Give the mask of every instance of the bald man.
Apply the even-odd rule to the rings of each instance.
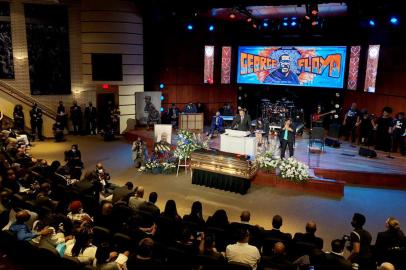
[[[317,226],[315,222],[311,221],[307,223],[305,228],[306,232],[304,233],[297,233],[294,235],[293,242],[303,242],[313,244],[317,249],[322,250],[323,248],[323,239],[316,236],[315,237],[315,233],[317,230]]]
[[[138,209],[141,204],[145,202],[144,195],[144,188],[143,186],[139,186],[137,189],[135,196],[130,197],[129,200],[129,204],[128,202],[129,207],[133,208],[134,209]]]
[[[379,270],[395,270],[395,269],[394,265],[388,262],[385,262],[381,264],[379,268]]]
[[[18,212],[17,211],[16,216],[15,215],[16,220],[10,227],[10,231],[11,231],[16,234],[18,240],[23,241],[29,241],[41,235],[44,236],[48,235],[52,233],[52,230],[45,228],[38,233],[33,233],[30,229],[26,224],[26,223],[30,218],[30,214],[27,210],[23,210]]]
[[[281,270],[290,270],[295,269],[286,254],[286,250],[285,245],[281,242],[276,242],[272,250],[273,254],[271,257],[264,259],[263,263],[265,268],[270,267],[268,268],[273,268]]]

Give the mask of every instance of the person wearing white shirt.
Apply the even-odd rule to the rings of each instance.
[[[235,244],[228,245],[226,249],[226,258],[228,262],[234,262],[243,263],[251,266],[253,270],[256,270],[258,263],[260,259],[260,254],[258,249],[254,246],[248,244],[249,240],[249,232],[245,229],[241,229],[238,242]]]

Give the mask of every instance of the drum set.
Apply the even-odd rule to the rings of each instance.
[[[270,126],[281,126],[284,122],[286,118],[291,118],[294,123],[299,124],[304,123],[304,112],[302,108],[297,108],[293,101],[288,100],[283,98],[283,99],[272,102],[268,99],[261,99],[261,105],[260,110],[261,108],[262,119],[269,122]]]

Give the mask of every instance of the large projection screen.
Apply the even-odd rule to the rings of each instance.
[[[346,46],[240,46],[238,50],[237,79],[237,83],[242,84],[254,84],[277,85],[312,87],[335,88],[343,88],[346,53]]]

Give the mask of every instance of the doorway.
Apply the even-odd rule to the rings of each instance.
[[[113,108],[109,108],[109,102],[111,102],[111,104],[115,105],[115,93],[98,93],[97,96],[98,119],[98,129],[102,129],[106,126],[107,121],[110,117],[110,110]]]

